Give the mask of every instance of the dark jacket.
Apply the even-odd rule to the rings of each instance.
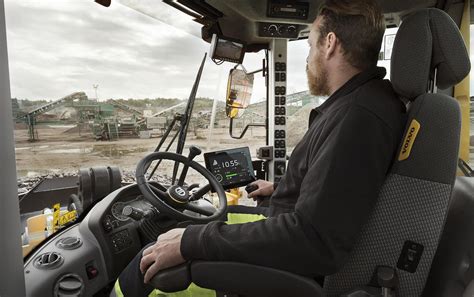
[[[386,69],[374,68],[358,74],[351,79],[320,106],[311,112],[309,129],[291,154],[286,174],[271,197],[270,206],[271,215],[267,220],[237,225],[227,225],[222,222],[213,222],[206,225],[188,226],[182,238],[181,251],[186,260],[199,259],[243,262],[271,267],[309,276],[326,275],[336,272],[346,261],[360,231],[374,205],[380,189],[394,157],[405,126],[405,107],[394,92],[389,81],[383,79]]]

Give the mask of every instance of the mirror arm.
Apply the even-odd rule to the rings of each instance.
[[[245,73],[249,75],[257,73],[262,72],[264,71],[263,67],[262,69],[257,70],[247,73]]]
[[[265,127],[267,126],[263,123],[251,124],[246,125],[240,136],[234,136],[233,133],[233,118],[231,118],[230,121],[229,130],[229,134],[232,138],[237,139],[242,139],[246,133],[249,127]]]

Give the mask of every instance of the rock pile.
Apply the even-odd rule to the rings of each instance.
[[[40,182],[45,179],[61,178],[64,177],[77,176],[77,172],[67,171],[59,173],[53,173],[47,174],[37,175],[30,177],[22,177],[17,180],[18,192],[19,195],[26,193],[32,189]],[[132,170],[122,170],[122,183],[126,184],[135,183],[135,172]],[[159,175],[155,174],[152,178],[152,180],[163,184],[169,184],[171,179],[172,178],[165,175]]]

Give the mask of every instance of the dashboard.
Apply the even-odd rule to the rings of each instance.
[[[144,198],[136,185],[130,185],[119,189],[109,195],[95,205],[80,223],[57,233],[27,258],[24,265],[27,296],[91,296],[116,279],[120,273],[143,246],[143,239],[139,232],[140,223],[122,214],[123,208],[130,206],[144,210],[149,210],[153,208]],[[176,225],[175,221],[162,219],[162,232]]]
[[[148,243],[156,240],[157,236],[173,228],[188,226],[193,220],[178,221],[165,214],[160,212],[144,197],[136,184],[120,187],[95,204],[84,217],[71,226],[52,235],[29,254],[24,263],[25,280],[27,296],[93,296],[114,282],[122,271],[141,249]],[[248,147],[230,150],[214,152],[205,154],[206,165],[218,180],[224,188],[234,187],[247,184],[255,179]],[[218,211],[206,198],[187,202],[194,205],[196,209],[206,210],[209,214]],[[183,210],[190,217],[197,217],[202,216],[194,211]],[[168,190],[157,183],[151,183],[163,191]]]

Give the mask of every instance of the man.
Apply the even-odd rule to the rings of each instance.
[[[328,275],[336,272],[344,265],[362,227],[370,213],[397,149],[405,123],[405,108],[392,89],[391,84],[384,79],[385,70],[376,66],[384,31],[383,17],[375,0],[326,0],[312,26],[308,41],[310,49],[307,61],[308,84],[312,95],[330,95],[325,103],[311,112],[309,130],[292,152],[286,174],[273,192],[273,184],[263,181],[255,182],[260,187],[249,196],[271,195],[268,218],[250,223],[229,225],[224,222],[212,222],[206,225],[195,225],[182,229],[174,229],[160,236],[155,244],[144,250],[139,266],[146,284],[160,270],[194,259],[243,262],[276,268],[311,277]],[[130,280],[130,273],[124,272],[119,280],[122,291]],[[126,270],[138,272],[129,266]]]

